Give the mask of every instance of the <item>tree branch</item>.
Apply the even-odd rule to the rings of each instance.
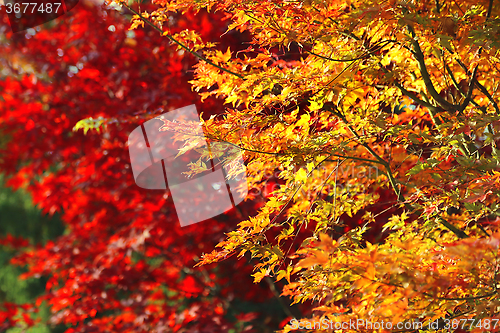
[[[377,161],[385,167],[386,171],[389,181],[400,202],[406,205],[405,203],[405,199],[397,185],[397,182],[392,173],[389,163],[380,157],[370,146],[365,143],[360,141],[361,137],[352,127],[347,120],[344,115],[339,112],[331,111],[335,114],[340,118],[341,118],[353,135],[357,138],[359,143],[366,149],[370,152],[371,155],[375,157]]]
[[[460,106],[458,112],[461,113],[463,112],[472,99],[472,94],[474,86],[474,84],[476,80],[478,66],[477,64],[472,73],[472,77],[470,80],[468,90],[466,97],[464,101]]]
[[[487,21],[490,18],[492,10],[493,4],[493,0],[490,0],[489,3],[488,9],[487,12]]]
[[[495,109],[497,114],[500,115],[500,109],[497,103],[492,96],[485,87],[476,80],[475,79],[475,84],[482,93],[486,95],[494,107]]]
[[[462,96],[462,97],[466,98],[466,93],[462,91],[462,90],[459,86],[459,85],[450,68],[447,64],[444,64],[446,70],[450,76],[451,79],[454,86],[457,90]],[[486,112],[486,107],[483,107],[478,104],[473,100],[475,99],[471,99],[471,103],[478,108],[484,112]]]
[[[397,185],[397,181],[394,177],[389,163],[380,157],[370,146],[365,143],[359,141],[360,137],[358,133],[354,130],[347,120],[344,115],[339,112],[332,110],[331,112],[338,116],[346,125],[353,134],[358,138],[358,142],[370,152],[381,164],[385,166],[387,176],[392,187],[394,191],[398,198],[399,202],[403,203],[408,210],[412,210],[413,208],[406,200],[401,190]],[[451,224],[442,217],[437,214],[434,216],[437,217],[441,224],[444,226],[458,237],[462,239],[464,238],[468,238],[467,234],[458,228]],[[421,214],[424,212],[420,209],[419,212]]]
[[[309,50],[304,50],[307,52],[317,57],[327,60],[335,62],[349,62],[363,59],[368,58],[369,55],[373,55],[373,53],[382,49],[386,44],[393,43],[398,43],[398,41],[394,40],[386,40],[378,43],[373,46],[376,46],[372,48],[362,55],[358,57],[350,59],[335,59],[325,56],[320,55],[314,52]],[[378,44],[383,44],[381,45]]]
[[[208,138],[215,141],[219,142],[226,143],[242,150],[245,151],[261,154],[273,155],[276,156],[287,156],[290,155],[286,153],[272,152],[261,151],[253,149],[242,147],[234,143],[219,139],[215,138],[207,137]],[[338,157],[345,159],[348,159],[360,161],[373,163],[382,164],[379,160],[375,160],[364,158],[339,154],[333,153],[328,153],[329,156],[333,156]],[[328,159],[324,161],[328,161],[332,162],[333,161]]]
[[[413,47],[413,53],[418,63],[419,69],[423,80],[425,85],[431,96],[437,103],[441,107],[446,110],[451,111],[457,110],[457,106],[447,101],[442,97],[438,93],[433,84],[426,66],[425,62],[425,58],[423,53],[418,42],[417,37],[412,27],[408,25],[408,28],[412,36],[411,43]]]

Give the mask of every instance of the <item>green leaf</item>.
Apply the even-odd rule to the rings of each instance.
[[[426,169],[426,166],[428,166],[424,163],[420,163],[416,165],[411,169],[407,172],[407,175],[414,175],[419,173]]]
[[[105,118],[101,117],[94,119],[92,117],[88,117],[90,118],[83,119],[77,122],[73,128],[73,131],[79,131],[77,130],[83,129],[85,136],[90,129],[94,130],[94,129],[98,132],[100,132],[100,128],[104,126]]]

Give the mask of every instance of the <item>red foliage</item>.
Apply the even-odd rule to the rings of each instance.
[[[16,304],[4,302],[2,306],[1,308],[0,306],[0,331],[4,331],[10,328],[15,326],[17,322],[17,320],[13,319],[16,315],[18,310],[17,311],[17,306]]]
[[[0,29],[8,40],[1,51],[4,65],[13,74],[0,81],[0,131],[11,139],[0,151],[0,169],[10,175],[8,184],[14,188],[26,187],[33,196],[35,203],[46,213],[60,212],[67,229],[65,235],[43,246],[35,246],[18,255],[12,262],[29,266],[25,277],[49,276],[45,295],[38,300],[46,299],[53,310],[52,323],[71,325],[67,332],[117,332],[184,331],[225,332],[236,325],[226,314],[235,299],[261,303],[274,297],[267,286],[253,285],[251,276],[252,268],[245,260],[229,260],[215,267],[192,268],[203,252],[209,252],[242,217],[241,211],[183,228],[179,226],[171,200],[165,191],[143,190],[135,185],[130,167],[126,141],[131,130],[162,111],[197,103],[197,109],[207,115],[219,113],[222,108],[220,101],[208,100],[202,104],[187,82],[193,77],[189,70],[197,60],[179,52],[150,28],[128,32],[127,18],[115,10],[101,10],[82,2],[78,7],[61,18],[54,27],[43,27],[35,35],[11,34],[5,17]],[[220,14],[188,13],[175,19],[178,30],[188,26],[202,32],[207,40],[219,38],[226,30]],[[116,119],[103,133],[71,131],[80,119],[99,116]],[[0,314],[0,330],[15,325],[16,306],[8,303]],[[229,34],[223,41],[234,50],[244,46],[237,36]],[[238,314],[240,323],[250,321],[256,316],[251,312]],[[20,240],[12,238],[1,241],[17,247],[27,245]],[[242,209],[254,209],[249,202]],[[244,324],[241,330],[250,330],[251,326]],[[275,318],[275,329],[281,318]],[[34,324],[25,317],[27,324]]]
[[[8,235],[0,240],[0,245],[9,247],[14,249],[18,249],[24,247],[26,247],[29,243],[29,242],[21,237],[16,237],[10,234],[6,234]]]

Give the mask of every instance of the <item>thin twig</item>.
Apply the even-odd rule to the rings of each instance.
[[[146,23],[161,34],[161,35],[166,37],[173,42],[200,60],[204,61],[212,66],[217,68],[222,71],[235,76],[241,79],[245,78],[241,75],[236,73],[228,69],[218,65],[214,63],[194,50],[192,50],[182,43],[178,41],[172,36],[164,31],[149,20],[147,19],[138,12],[133,9],[127,5],[123,6],[132,12],[139,17],[142,21]]]
[[[292,241],[292,242],[284,255],[282,260],[276,271],[278,272],[285,261],[292,248],[295,241],[299,234],[303,224],[304,224],[305,220],[306,219],[303,219],[298,228]],[[334,171],[338,169],[340,165],[344,163],[346,159],[345,159],[340,162],[338,162],[336,167],[332,171],[323,183],[321,188],[319,192],[318,193],[322,190],[324,186],[333,173]],[[308,174],[308,176],[319,166],[326,160],[321,160]],[[314,204],[315,199],[311,204],[306,215],[307,216],[310,212],[311,211]],[[299,189],[303,186],[301,185],[300,185]],[[288,204],[283,207],[285,207],[289,204],[287,203]]]

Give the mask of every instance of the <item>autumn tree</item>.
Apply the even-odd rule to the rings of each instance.
[[[204,99],[213,96],[224,99],[225,115],[203,121],[205,134],[212,141],[229,143],[245,151],[246,168],[235,168],[234,173],[247,172],[249,188],[265,188],[270,173],[281,183],[257,213],[239,224],[215,250],[203,256],[197,267],[223,260],[233,254],[240,258],[247,254],[258,261],[253,275],[256,283],[267,277],[288,282],[281,294],[297,302],[314,301],[317,306],[309,322],[325,319],[335,323],[363,320],[374,322],[422,322],[426,327],[437,320],[440,329],[472,329],[491,332],[498,331],[500,302],[498,297],[499,211],[500,178],[498,150],[500,124],[499,89],[500,6],[495,0],[419,1],[381,1],[361,0],[339,1],[215,1],[157,0],[153,11],[126,2],[115,1],[135,13],[131,27],[149,26],[173,43],[172,47],[190,52],[197,60],[192,88]],[[246,49],[237,51],[201,37],[202,30],[175,31],[167,18],[174,13],[187,14],[202,9],[222,13],[232,21],[227,31],[244,31],[252,36]],[[190,138],[185,144],[196,149],[197,139]],[[371,330],[360,327],[342,332]]]
[[[15,189],[22,188],[30,193],[35,204],[46,214],[59,214],[66,230],[61,236],[48,241],[42,238],[24,239],[18,235],[0,234],[0,245],[4,250],[19,251],[11,262],[26,270],[22,278],[46,281],[44,295],[26,305],[11,301],[0,304],[0,332],[10,328],[19,331],[34,325],[34,313],[44,301],[52,309],[49,324],[65,327],[67,332],[244,332],[249,331],[270,332],[295,310],[278,298],[280,287],[269,279],[267,284],[252,284],[252,266],[248,262],[231,259],[222,264],[193,269],[201,253],[211,251],[236,224],[255,212],[255,206],[264,203],[261,196],[240,206],[237,210],[191,227],[180,228],[169,192],[143,190],[134,183],[126,142],[129,133],[143,122],[168,110],[195,103],[207,117],[223,112],[221,101],[211,98],[202,104],[188,82],[194,78],[191,68],[197,61],[187,52],[179,52],[154,29],[128,30],[133,12],[111,5],[97,6],[84,1],[59,19],[21,33],[12,33],[5,15],[0,26],[0,170],[6,174],[8,185]],[[203,39],[215,40],[225,32],[229,23],[222,14],[203,11],[196,15],[192,12],[170,15],[169,22],[180,32],[187,28],[200,31]],[[234,50],[244,47],[242,33],[228,33],[220,46]],[[78,130],[77,124],[101,126],[99,131]],[[12,233],[13,216],[5,216],[5,230]],[[153,10],[152,5],[142,4],[141,9]]]
[[[494,0],[462,1],[216,1],[159,0],[152,5],[117,2],[105,11],[82,4],[57,22],[13,36],[3,22],[3,47],[0,109],[2,133],[11,138],[2,150],[0,168],[10,175],[9,185],[27,188],[46,213],[60,212],[67,229],[65,235],[44,246],[27,246],[14,262],[29,267],[26,276],[48,276],[47,292],[41,299],[52,305],[52,322],[69,325],[68,332],[123,331],[248,331],[252,308],[266,312],[262,304],[278,289],[288,318],[306,316],[311,324],[326,319],[333,324],[353,321],[438,323],[440,328],[471,328],[492,332],[498,330],[499,308],[498,286],[499,208],[498,136],[500,113],[498,102],[499,72],[499,5]],[[252,195],[237,211],[185,228],[179,227],[167,192],[141,190],[133,183],[125,141],[130,130],[160,113],[199,102],[205,136],[214,142],[225,142],[244,151],[246,167],[234,165],[231,176],[246,172]],[[296,312],[285,305],[288,297],[298,304],[314,304],[315,311]],[[240,291],[246,303],[253,302],[253,307],[244,307],[233,299]],[[254,323],[258,332],[269,328],[264,319]],[[199,143],[192,135],[186,144],[196,150]],[[341,331],[372,331],[365,326]],[[9,304],[6,318],[17,311]],[[168,125],[185,131],[184,123]],[[131,32],[124,23],[131,17]],[[17,309],[26,315],[32,308]]]

